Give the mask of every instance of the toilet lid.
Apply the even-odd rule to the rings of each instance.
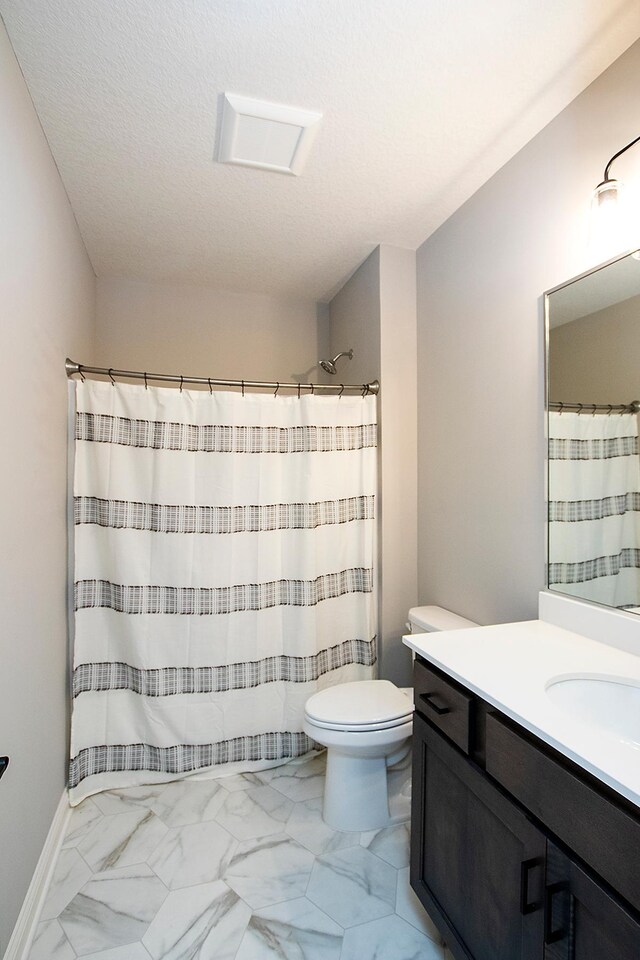
[[[311,696],[305,705],[305,713],[310,720],[324,726],[370,728],[368,729],[392,726],[411,718],[413,706],[408,696],[388,680],[372,680],[351,682],[330,687]]]
[[[341,723],[334,723],[322,721],[305,717],[305,721],[308,726],[304,730],[312,736],[311,730],[333,730],[340,731],[344,733],[366,733],[398,728],[403,727],[408,724],[411,727],[413,717],[412,713],[404,717],[390,721],[377,723],[359,723],[355,724]],[[407,736],[411,735],[407,732]]]

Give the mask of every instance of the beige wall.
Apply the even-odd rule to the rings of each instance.
[[[550,361],[549,365],[550,397],[553,401],[612,404],[627,403],[640,398],[640,296],[636,296],[550,330]]]
[[[301,300],[222,290],[200,285],[151,283],[121,279],[99,279],[97,286],[97,346],[93,365],[223,378],[322,382],[324,376],[316,364],[328,349],[328,320],[325,311],[311,300]]]
[[[331,353],[354,348],[354,360],[342,362],[338,376],[352,382],[365,382],[378,378],[382,382],[378,405],[380,446],[378,460],[379,480],[378,490],[379,518],[378,522],[380,675],[402,685],[410,683],[410,656],[400,639],[405,630],[407,611],[417,600],[417,581],[416,350],[415,252],[382,245],[371,254],[331,302]]]
[[[0,491],[3,505],[0,613],[0,753],[10,755],[10,765],[0,784],[0,956],[4,952],[66,780],[67,731],[66,655],[66,528],[67,384],[64,372],[65,354],[91,355],[93,346],[94,276],[66,196],[3,27],[0,22],[0,162],[2,349],[0,353],[0,379],[3,385],[3,468],[0,478]]]
[[[591,193],[608,158],[637,135],[637,93],[640,83],[640,43],[636,43],[452,216],[418,251],[419,579],[420,601],[440,604],[483,624],[537,616],[537,591],[544,585],[543,356],[542,292],[593,266],[587,247],[587,215]],[[624,157],[613,174],[625,179]]]

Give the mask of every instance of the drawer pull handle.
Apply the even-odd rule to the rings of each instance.
[[[421,699],[425,704],[428,707],[439,716],[442,716],[451,712],[450,707],[441,699],[437,693],[427,693],[425,694],[421,694]]]
[[[545,944],[549,945],[564,939],[568,933],[566,927],[562,925],[553,930],[553,912],[554,898],[559,895],[568,892],[569,886],[567,882],[562,881],[551,884],[545,888],[545,907],[544,930],[544,940]]]
[[[542,859],[538,857],[522,861],[521,866],[520,903],[521,915],[527,915],[533,913],[542,906],[541,902],[537,900],[529,902],[529,879],[531,870],[536,867],[542,865]]]

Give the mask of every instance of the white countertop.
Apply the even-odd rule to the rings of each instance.
[[[551,701],[545,691],[550,680],[563,675],[597,674],[640,682],[640,657],[539,620],[427,634],[413,634],[402,638],[406,645],[516,722],[640,807],[640,746],[600,730],[598,726],[576,719],[567,711]],[[640,741],[640,731],[635,739]]]

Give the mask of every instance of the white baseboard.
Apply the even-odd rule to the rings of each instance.
[[[69,804],[67,791],[65,790],[57,807],[40,856],[11,937],[4,955],[4,960],[27,960],[41,911],[46,897],[60,849],[65,835],[68,821],[71,811]]]

